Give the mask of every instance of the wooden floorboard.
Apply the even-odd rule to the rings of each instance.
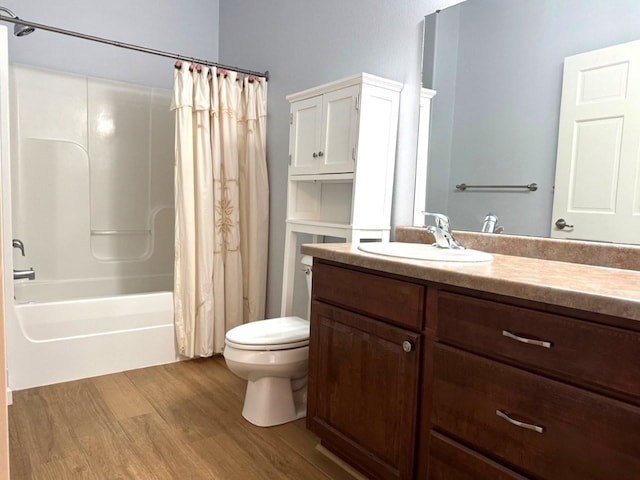
[[[281,426],[266,428],[255,427],[240,416],[246,383],[228,371],[221,356],[211,358],[194,360],[14,392],[14,404],[9,407],[10,461],[11,480],[140,479],[225,480],[278,479],[303,480],[353,480],[351,476],[316,449],[318,439],[304,427],[304,419]]]

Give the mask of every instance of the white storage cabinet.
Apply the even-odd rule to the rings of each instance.
[[[389,241],[390,221],[401,83],[363,73],[287,96],[291,106],[287,213],[281,315],[291,315],[294,275],[297,261],[296,238],[299,233],[312,234],[316,243],[326,236],[340,238],[356,243],[362,240],[376,240]]]

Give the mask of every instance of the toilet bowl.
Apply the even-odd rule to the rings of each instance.
[[[247,387],[242,414],[245,419],[255,425],[263,427],[279,425],[304,417],[306,413],[308,359],[309,321],[296,317],[283,317],[247,323],[229,330],[226,335],[223,355],[230,371],[247,381]],[[312,258],[305,256],[302,261],[307,279],[309,294],[311,287],[311,270]]]

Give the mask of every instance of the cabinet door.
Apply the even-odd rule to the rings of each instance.
[[[366,474],[368,478],[383,479],[397,478],[412,479],[415,450],[419,366],[422,344],[421,335],[360,315],[315,301],[312,306],[310,344],[307,426],[321,438],[323,445]]]
[[[321,143],[322,123],[322,95],[292,103],[291,108],[290,155],[290,175],[318,173],[318,164]]]
[[[358,120],[357,101],[360,90],[360,86],[352,86],[328,93],[323,95],[323,103],[321,149],[319,153],[319,173],[331,173],[354,172],[356,149],[357,124]]]

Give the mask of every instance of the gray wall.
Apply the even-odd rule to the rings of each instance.
[[[289,106],[284,97],[288,94],[358,73],[363,71],[405,83],[401,100],[392,224],[410,224],[412,219],[421,59],[422,29],[423,17],[439,8],[452,4],[457,0],[351,0],[347,2],[336,0],[316,1],[304,0],[220,0],[220,61],[270,71],[267,140],[271,206],[267,311],[268,316],[279,316],[282,276],[286,199],[286,188],[289,122]]]
[[[218,50],[219,0],[135,0],[82,1],[74,0],[5,0],[0,3],[23,19],[79,32],[175,53],[217,61]],[[20,39],[10,34],[9,43],[9,59],[11,63],[19,63],[158,87],[170,88],[172,84],[172,60],[43,31],[39,31]],[[13,24],[1,22],[13,32]]]
[[[431,169],[441,172],[428,178],[428,191],[433,192],[445,185],[448,196],[447,213],[452,217],[454,228],[479,230],[486,212],[496,213],[508,233],[548,236],[550,231],[563,60],[567,56],[640,38],[640,2],[636,0],[470,0],[438,14],[438,37],[445,21],[460,31],[457,44],[451,41],[444,62],[437,60],[434,108],[434,117],[445,102],[445,109],[453,106],[453,125],[433,119]],[[518,184],[536,182],[541,186],[537,192],[456,192],[454,185],[461,182],[487,184]],[[445,96],[447,84],[438,83],[438,74],[454,77],[450,67],[455,68],[455,99]],[[446,178],[446,165],[450,165],[450,177]],[[459,15],[459,25],[450,19]],[[445,156],[450,145],[450,157]]]
[[[258,70],[270,69],[268,135],[268,154],[271,200],[270,245],[267,307],[269,316],[278,316],[280,305],[284,233],[288,144],[288,105],[284,95],[364,71],[403,82],[405,87],[402,93],[392,223],[411,224],[418,114],[417,102],[420,83],[423,16],[461,0],[361,0],[316,2],[307,0],[183,0],[179,2],[164,0],[111,0],[107,2],[67,0],[6,0],[3,4],[25,19],[121,41]],[[23,38],[10,38],[10,61],[88,75],[170,88],[172,60],[160,58],[45,32],[38,32]]]

